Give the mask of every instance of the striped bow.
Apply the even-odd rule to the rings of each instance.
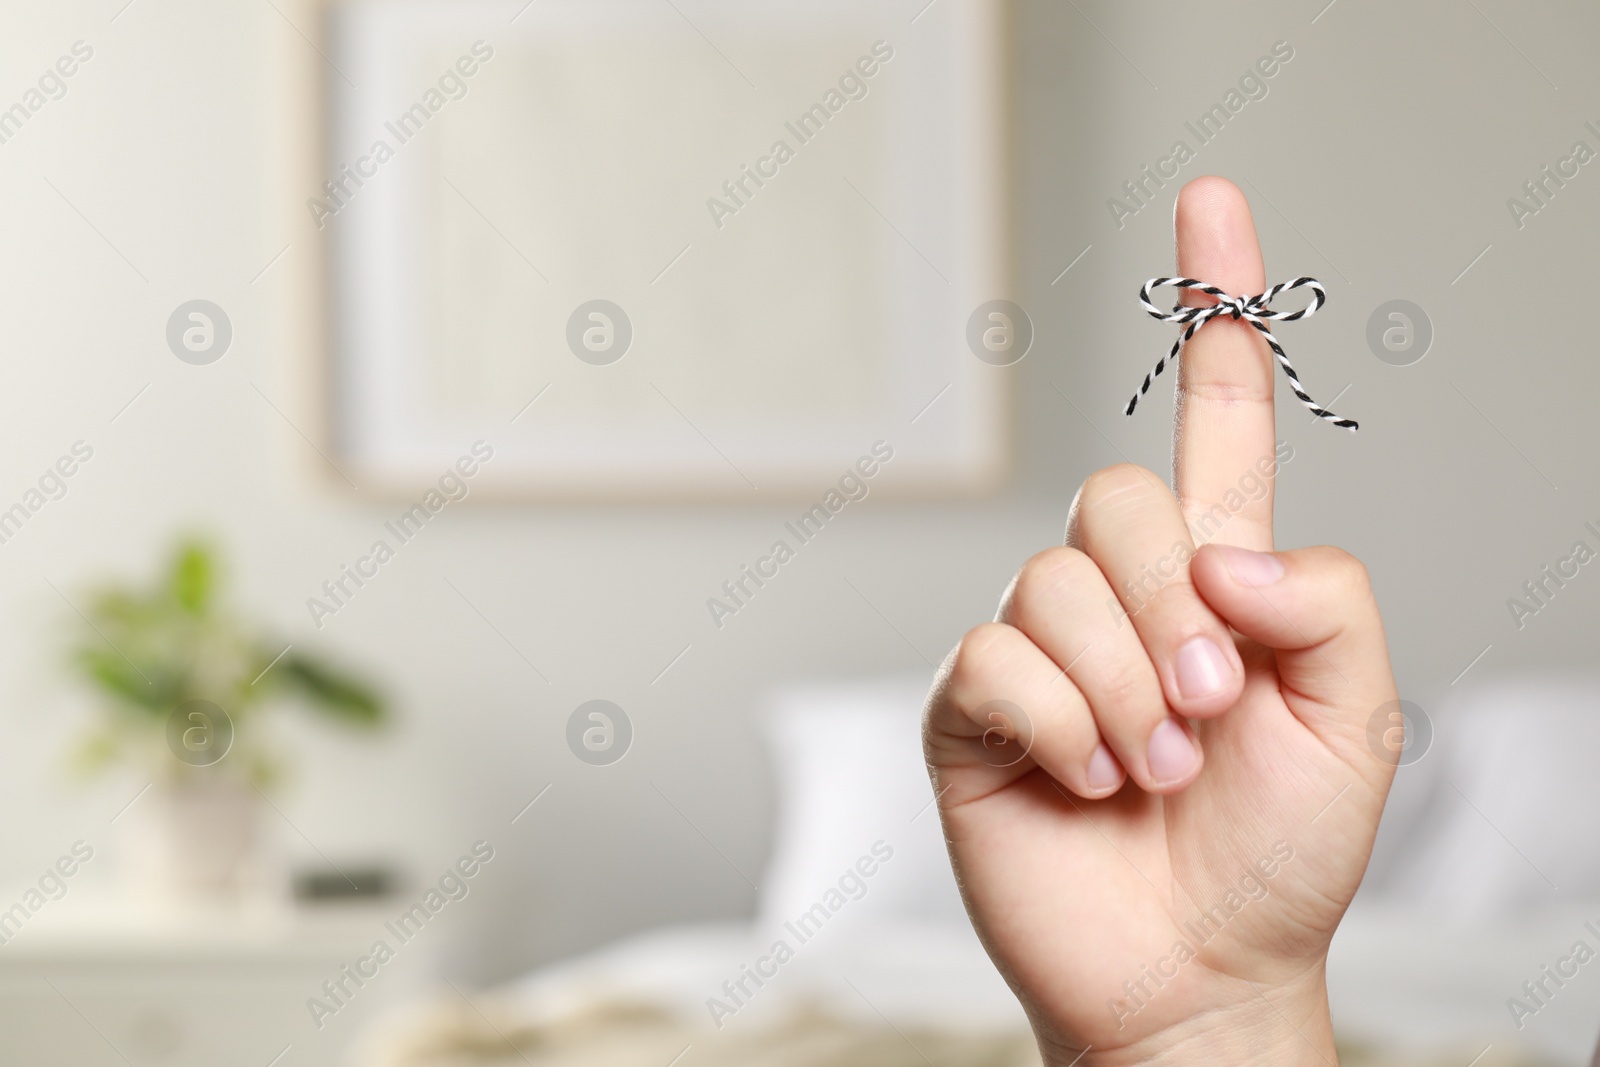
[[[1299,277],[1290,282],[1274,285],[1260,295],[1249,297],[1230,295],[1218,287],[1189,278],[1154,278],[1146,282],[1140,292],[1140,300],[1146,312],[1158,321],[1186,325],[1167,355],[1157,362],[1125,409],[1126,416],[1132,414],[1140,398],[1147,393],[1155,377],[1162,373],[1168,362],[1176,362],[1184,345],[1205,322],[1220,316],[1246,320],[1262,334],[1288,379],[1295,395],[1313,415],[1334,425],[1354,431],[1359,427],[1355,421],[1343,418],[1317,405],[1301,386],[1298,374],[1267,325],[1268,321],[1293,321],[1313,315],[1326,302],[1326,291],[1320,282],[1310,277]],[[1151,290],[1170,285],[1177,288],[1194,289],[1217,298],[1217,304],[1201,307],[1176,306],[1168,313],[1151,303]],[[1306,308],[1289,312],[1270,310],[1269,305],[1279,294],[1300,288],[1310,288],[1313,300]]]

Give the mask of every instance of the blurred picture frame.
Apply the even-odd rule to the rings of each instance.
[[[894,4],[581,2],[577,0],[307,0],[287,15],[300,34],[285,36],[291,232],[319,250],[297,305],[307,401],[318,410],[330,479],[396,495],[435,480],[480,441],[494,452],[475,477],[474,494],[516,500],[733,500],[812,493],[882,441],[896,452],[880,483],[890,495],[965,495],[992,489],[1008,467],[1008,370],[968,341],[974,309],[1009,294],[1003,6],[946,0],[919,13]]]

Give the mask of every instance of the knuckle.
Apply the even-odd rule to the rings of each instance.
[[[1348,595],[1364,597],[1369,596],[1372,588],[1370,572],[1362,561],[1346,550],[1335,546],[1322,546],[1317,551],[1319,568],[1333,577],[1339,589]]]
[[[1017,631],[1002,623],[986,622],[972,628],[962,637],[949,657],[948,679],[949,687],[955,694],[970,694],[987,690],[992,679],[1004,673],[1004,664],[1010,657]]]
[[[1131,614],[1137,615],[1149,612],[1152,617],[1165,618],[1181,615],[1185,616],[1194,614],[1197,608],[1203,608],[1204,604],[1192,582],[1185,567],[1172,577],[1161,577],[1161,581],[1148,593],[1143,592],[1152,583],[1135,584],[1135,590],[1141,597]]]
[[[1119,463],[1099,470],[1088,476],[1079,491],[1078,505],[1086,510],[1105,506],[1108,502],[1128,494],[1147,491],[1151,485],[1166,484],[1150,470],[1133,463]]]
[[[1100,546],[1111,543],[1123,534],[1129,525],[1157,517],[1159,509],[1155,507],[1163,497],[1172,498],[1171,488],[1152,471],[1133,463],[1121,463],[1096,471],[1085,480],[1073,502],[1068,525],[1068,542],[1098,555]]]
[[[1151,698],[1152,686],[1156,685],[1152,671],[1148,666],[1129,663],[1117,665],[1107,670],[1093,685],[1095,718],[1106,728],[1115,729],[1115,724],[1127,720],[1127,711],[1159,702],[1159,698]]]
[[[1014,583],[1014,601],[1020,616],[1026,618],[1044,608],[1060,603],[1064,595],[1087,580],[1092,573],[1098,574],[1098,567],[1083,551],[1067,546],[1056,546],[1038,553],[1023,564]]]
[[[1197,359],[1191,365],[1189,374],[1178,387],[1181,399],[1231,410],[1273,402],[1273,382],[1269,376],[1242,380],[1232,365]],[[1227,318],[1218,318],[1208,329],[1221,328],[1218,335],[1237,334],[1234,343],[1242,342],[1265,352],[1265,345],[1254,328],[1243,322],[1235,322]]]

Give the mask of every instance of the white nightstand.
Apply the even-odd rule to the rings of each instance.
[[[404,906],[396,902],[291,908],[256,916],[191,909],[156,915],[74,889],[64,899],[47,903],[0,949],[0,1064],[33,1067],[56,1064],[78,1067],[224,1067],[342,1067],[345,1051],[364,1023],[400,998],[415,993],[430,970],[435,930],[405,944],[359,988],[347,977],[345,1003],[317,1029],[306,1003],[311,996],[326,998],[323,983],[371,952],[375,940],[397,943],[385,926]],[[18,896],[0,893],[1,902]]]

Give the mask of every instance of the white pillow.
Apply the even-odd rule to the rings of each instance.
[[[776,774],[778,810],[774,848],[762,880],[758,926],[766,933],[840,948],[842,935],[851,927],[917,924],[969,926],[950,865],[922,753],[919,719],[931,677],[918,675],[801,687],[780,692],[771,699],[765,728]]]
[[[1600,808],[1600,781],[1594,770],[1600,747],[1600,677],[1589,673],[1541,672],[1488,679],[1431,710],[1434,745],[1416,764],[1401,769],[1401,776],[1415,776],[1408,789],[1425,796],[1413,805],[1420,809],[1394,844],[1397,856],[1372,887],[1373,895],[1391,895],[1430,912],[1458,918],[1487,919],[1519,911],[1546,909],[1561,899],[1600,899]]]

